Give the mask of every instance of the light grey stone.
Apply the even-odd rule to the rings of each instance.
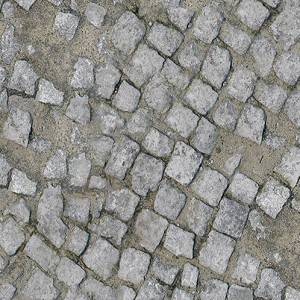
[[[25,247],[24,250],[27,256],[37,263],[40,267],[46,271],[54,271],[54,267],[55,269],[58,263],[59,263],[60,259],[57,253],[46,245],[38,236],[34,234],[30,238]]]
[[[1,10],[3,14],[4,19],[8,19],[13,17],[14,13],[14,6],[10,1],[6,1],[8,2],[3,3]]]
[[[285,286],[284,282],[281,279],[279,275],[275,270],[268,268],[262,270],[261,277],[257,288],[253,294],[257,297],[261,297],[267,299],[280,299],[281,297],[282,291]]]
[[[5,68],[4,67],[0,65],[0,89],[2,89],[2,87],[7,75],[6,73],[7,73]],[[11,2],[7,2],[5,3],[9,3]]]
[[[219,203],[226,188],[228,184],[228,180],[219,172],[208,167],[206,167],[201,170],[192,184],[191,187],[193,191],[210,205],[213,206],[217,206]]]
[[[140,97],[140,92],[135,88],[131,85],[125,81],[122,81],[117,93],[113,99],[112,104],[122,111],[131,112],[133,112],[137,107],[139,103]]]
[[[90,173],[91,167],[91,162],[90,160],[86,158],[85,153],[80,153],[79,155],[69,160],[68,164],[68,168],[70,179],[70,185],[74,186],[81,187],[85,186],[87,183],[88,177]]]
[[[218,94],[208,85],[204,83],[199,79],[194,79],[190,86],[189,87],[185,95],[185,100],[187,103],[189,105],[198,112],[203,115],[204,115],[209,112],[216,102],[218,98]]]
[[[272,68],[274,60],[276,55],[276,51],[271,41],[265,37],[260,35],[253,41],[253,42],[250,47],[249,52],[253,57],[255,61],[255,64],[256,70],[262,77],[266,77],[270,72]]]
[[[189,84],[191,76],[187,73],[179,66],[169,59],[167,59],[164,64],[161,74],[166,78],[169,83],[173,85],[173,87],[180,90],[184,90]]]
[[[134,300],[136,296],[136,295],[135,291],[131,288],[128,287],[124,285],[121,285],[116,288],[116,300]]]
[[[37,183],[29,179],[25,173],[17,169],[13,169],[11,176],[11,180],[9,186],[9,190],[15,193],[20,194],[31,196],[35,196],[36,193]]]
[[[241,201],[246,204],[251,204],[255,198],[256,195],[258,191],[259,185],[254,181],[243,174],[239,172],[234,175],[234,176],[230,185],[229,186],[228,191],[231,195],[234,198]]]
[[[255,282],[260,263],[258,259],[251,255],[245,252],[240,255],[237,261],[237,263],[234,271],[232,275],[232,279],[236,279],[240,282],[248,285],[253,283]]]
[[[248,49],[251,43],[251,37],[244,31],[235,26],[231,25],[229,22],[225,22],[222,26],[220,33],[220,39],[229,46],[240,55],[244,55]]]
[[[186,196],[168,180],[163,180],[160,185],[159,189],[156,195],[154,205],[154,210],[156,211],[163,216],[164,216],[171,220],[175,220],[178,216],[186,202]]]
[[[159,244],[168,225],[167,220],[151,211],[147,209],[144,209],[138,214],[135,226],[135,234],[138,236],[140,245],[150,252],[153,253]]]
[[[166,295],[166,292],[162,285],[158,283],[155,279],[150,278],[145,281],[139,291],[137,296],[135,300],[154,300],[152,299],[159,300],[164,300]]]
[[[67,249],[69,250],[78,256],[82,254],[85,249],[88,242],[89,236],[89,234],[85,231],[76,226],[72,229],[72,230],[68,236],[67,243]]]
[[[185,186],[189,185],[192,180],[196,174],[201,164],[203,157],[200,153],[196,152],[193,148],[183,142],[177,142],[176,144],[170,160],[166,168],[165,173],[170,177],[174,179],[181,184]]]
[[[231,64],[231,57],[229,51],[226,49],[213,45],[210,49],[203,63],[201,73],[204,78],[217,89],[220,89],[228,74],[230,70]]]
[[[225,100],[225,101],[221,103],[215,111],[213,117],[214,122],[221,127],[222,127],[232,132],[235,128],[238,116],[235,108],[231,100]]]
[[[108,196],[105,207],[106,210],[112,213],[116,213],[119,218],[124,221],[128,221],[132,218],[136,208],[140,200],[140,197],[134,194],[134,193],[127,189],[122,189],[120,190],[112,191]]]
[[[138,48],[135,52],[129,65],[123,69],[123,71],[135,85],[136,87],[140,87],[147,82],[148,82],[151,77],[159,71],[161,70],[164,62],[164,58],[159,55],[156,51],[151,49],[147,45],[143,44],[138,47]]]
[[[263,110],[263,109],[254,106],[250,104],[246,104],[246,105],[243,110],[241,117],[239,118],[235,132],[239,135],[246,138],[250,139],[252,141],[258,143],[256,144],[261,144],[262,140],[262,137],[265,126],[265,114]]]
[[[296,90],[290,94],[286,102],[285,108],[285,112],[291,121],[299,128],[300,128],[300,115],[299,111],[300,107],[299,101],[300,97],[300,92]]]
[[[60,149],[57,149],[54,155],[48,161],[45,167],[43,174],[46,178],[51,179],[62,179],[66,177],[67,173],[67,164],[66,159],[67,161],[67,155],[65,151]]]
[[[74,72],[71,81],[71,86],[74,88],[83,88],[88,89],[93,87],[94,85],[94,72],[93,74],[94,67],[93,63],[89,58],[83,57],[79,57],[73,68],[74,68]]]
[[[133,12],[126,11],[118,20],[114,26],[112,32],[111,37],[114,47],[128,55],[132,53],[135,49],[143,37],[145,33],[145,27],[144,22],[137,17]]]
[[[267,18],[268,18],[270,14],[269,10],[265,7],[264,7],[262,3],[256,0],[243,0],[238,6],[238,7],[235,14],[241,21],[251,29],[254,30],[259,30],[262,25]]]
[[[27,147],[30,133],[32,125],[32,120],[31,115],[29,112],[21,110],[18,108],[13,108],[10,112],[8,117],[4,125],[3,130],[3,137],[18,144],[24,147]]]
[[[51,147],[52,144],[51,141],[47,140],[40,136],[36,135],[30,143],[30,147],[39,152],[39,153],[43,153],[49,151]]]
[[[300,292],[297,290],[289,286],[286,289],[285,294],[285,298],[283,299],[288,300],[295,300],[300,299]]]
[[[264,0],[262,1],[271,7],[274,8],[276,8],[279,3],[280,3],[280,0]]]
[[[256,198],[256,202],[263,211],[268,215],[274,219],[277,217],[278,213],[282,210],[283,206],[286,202],[288,199],[290,195],[290,191],[289,189],[285,187],[276,180],[272,178],[266,182],[261,191]]]
[[[98,28],[101,28],[101,26],[107,13],[107,10],[102,6],[95,3],[89,2],[86,7],[85,14],[86,17],[89,22],[94,26]]]
[[[85,125],[89,123],[90,121],[91,116],[89,103],[87,94],[81,97],[76,91],[75,96],[75,97],[70,99],[70,102],[66,110],[66,116],[78,123]]]
[[[270,132],[268,133],[267,133],[265,138],[264,141],[269,148],[273,150],[278,150],[283,148],[286,142],[284,138],[271,132]]]
[[[10,218],[0,223],[0,245],[5,252],[10,256],[15,254],[23,243],[24,243],[25,239],[25,235],[22,229],[18,223],[12,218]]]
[[[246,223],[249,211],[249,208],[243,205],[242,205],[235,201],[225,198],[223,198],[220,203],[219,209],[214,221],[213,226],[215,229],[222,233],[224,233],[235,238],[241,237]]]
[[[14,287],[12,284],[6,283],[4,283],[0,285],[0,296],[1,300],[9,300],[13,299],[16,291],[15,285]]]
[[[261,221],[263,212],[256,210],[251,210],[249,214],[249,221],[253,231],[256,232],[256,238],[259,240],[261,238],[265,239],[267,237],[266,230],[266,226],[263,225]]]
[[[82,258],[85,265],[105,280],[106,280],[112,276],[112,270],[116,265],[119,259],[119,251],[108,242],[100,237],[99,239],[92,243],[87,249],[85,253]]]
[[[9,264],[9,261],[7,259],[0,255],[0,273],[2,273],[6,268]]]
[[[167,230],[163,247],[165,248],[174,255],[177,256],[182,256],[186,258],[193,259],[194,241],[195,236],[193,233],[186,231],[179,227],[172,224],[170,224]]]
[[[195,41],[191,41],[193,42],[188,43],[181,51],[178,57],[178,60],[181,66],[192,72],[200,72],[200,69],[204,58],[202,53],[198,45]]]
[[[290,85],[295,85],[297,82],[300,76],[300,55],[295,54],[291,52],[283,52],[282,54],[278,55],[275,62],[273,66],[275,72],[278,78]]]
[[[143,282],[146,274],[148,270],[148,267],[150,263],[150,255],[141,251],[137,250],[133,248],[129,248],[124,250],[121,257],[119,270],[118,274],[119,278],[134,284],[137,285]]]
[[[53,105],[57,105],[61,106],[63,104],[64,92],[62,92],[55,88],[52,82],[46,80],[42,78],[39,81],[39,86],[38,91],[36,97],[37,100],[43,103],[48,103]]]
[[[27,11],[29,11],[29,10],[33,4],[34,4],[36,0],[15,0],[18,4],[20,6]]]
[[[165,55],[167,56],[171,56],[179,47],[183,41],[183,35],[179,32],[172,28],[167,27],[160,23],[155,22],[151,28],[148,35],[147,40],[150,44],[154,46],[157,50],[161,52]]]
[[[299,168],[300,162],[300,148],[294,146],[289,149],[289,150],[282,158],[282,159],[279,165],[275,167],[274,171],[282,176],[283,178],[292,188],[296,186],[297,183],[300,176],[300,172]]]
[[[80,223],[87,224],[89,221],[89,215],[90,211],[91,201],[89,198],[78,197],[74,196],[71,196],[67,198],[66,205],[64,212],[64,216],[66,216],[75,221]]]
[[[109,184],[105,177],[100,176],[96,176],[92,175],[89,182],[89,186],[87,186],[91,189],[103,190],[107,188]]]
[[[208,5],[206,6],[205,6],[200,14],[197,18],[194,25],[193,30],[193,35],[198,38],[202,41],[209,44],[216,38],[219,33],[220,28],[223,20],[223,16],[221,12],[213,5]]]
[[[4,211],[4,215],[9,214],[13,215],[17,220],[24,223],[28,223],[30,219],[31,211],[30,207],[27,202],[27,201],[21,198],[22,199],[17,200],[8,206],[8,208]]]
[[[192,293],[188,292],[185,291],[176,287],[173,292],[172,295],[172,296],[171,300],[192,300],[194,299],[194,295]]]
[[[42,233],[58,248],[62,247],[65,241],[67,227],[61,219],[63,211],[63,199],[60,186],[54,187],[49,184],[48,183],[48,187],[44,189],[43,193],[40,198],[37,211],[38,230]]]
[[[199,122],[194,135],[191,141],[191,145],[199,151],[205,154],[211,154],[217,143],[219,136],[218,130],[216,126],[209,122],[206,118],[202,117]]]
[[[58,289],[54,286],[53,279],[45,274],[45,273],[41,271],[37,268],[36,267],[33,271],[31,276],[21,291],[21,293],[25,298],[35,300],[41,300],[39,299],[48,300],[52,300],[57,299],[59,293]]]
[[[96,75],[97,95],[102,97],[106,99],[110,99],[114,91],[116,86],[120,80],[121,74],[119,70],[111,64],[106,64],[106,65],[99,67],[96,71]]]
[[[0,56],[5,64],[10,64],[13,60],[17,51],[18,51],[19,47],[15,34],[15,27],[11,24],[9,24],[5,29],[2,35],[0,43]],[[33,95],[32,89],[32,85],[30,83],[28,89]],[[34,78],[33,73],[32,71],[29,77],[29,73],[27,74],[28,78],[27,81],[32,75],[32,78]],[[22,70],[19,65],[18,68],[20,68],[21,70],[18,71],[18,76],[20,79],[20,74]],[[14,82],[14,86],[18,86],[20,89],[20,83],[19,83]],[[17,74],[15,73],[16,78]]]
[[[2,112],[7,111],[8,107],[7,105],[8,99],[8,94],[6,89],[3,89],[0,93],[0,112]]]
[[[62,281],[63,282],[68,286],[74,286],[78,285],[82,281],[86,274],[84,270],[67,257],[63,257],[60,261],[56,269],[56,273],[58,280]]]
[[[0,153],[0,186],[7,186],[8,182],[8,174],[11,169],[11,167],[10,165],[3,154]]]
[[[173,94],[166,81],[164,77],[160,75],[155,75],[151,80],[147,86],[143,94],[143,98],[147,103],[149,107],[153,109],[159,114],[165,113],[170,107],[173,99]]]
[[[181,284],[183,287],[192,288],[196,288],[197,286],[199,274],[199,268],[189,263],[185,263],[182,274],[181,280]]]
[[[211,279],[213,280],[206,281],[205,284],[206,288],[204,292],[203,290],[200,295],[201,295],[201,300],[217,300],[215,299],[221,300],[225,300],[228,288],[228,284],[219,280],[215,279]]]
[[[170,20],[176,27],[182,31],[185,31],[187,28],[194,14],[195,13],[191,10],[187,8],[181,7],[170,7],[172,8],[168,9],[168,16]]]
[[[199,117],[193,113],[191,109],[185,107],[181,104],[179,103],[175,103],[171,109],[169,111],[165,120],[165,123],[175,131],[179,133],[182,137],[187,138],[193,131],[196,127],[199,120]]]
[[[61,3],[64,1],[62,0],[47,0],[54,5],[58,6],[62,4]]]
[[[229,95],[242,102],[246,102],[247,100],[253,93],[257,77],[254,72],[253,72],[249,70],[244,67],[240,67],[234,71],[229,81],[228,87],[228,91]]]
[[[235,154],[227,159],[224,166],[225,172],[228,176],[232,176],[233,175],[235,171],[238,167],[243,156],[242,154]]]
[[[89,225],[90,230],[101,236],[106,238],[118,245],[121,245],[122,240],[124,236],[127,231],[127,226],[121,221],[117,219],[115,219],[109,215],[104,215],[100,218],[98,226],[93,224]]]
[[[112,150],[111,155],[106,166],[104,170],[107,175],[114,177],[122,181],[125,177],[127,172],[132,165],[135,159],[139,152],[140,147],[137,143],[125,136],[122,136],[119,142],[115,144],[114,148]]]
[[[253,293],[252,289],[245,287],[240,286],[235,284],[234,284],[232,285],[231,285],[228,291],[228,294],[227,299],[230,300],[241,300],[239,299],[248,300],[253,300]]]
[[[174,145],[174,141],[167,136],[156,129],[152,127],[142,143],[143,147],[151,154],[160,157],[165,157],[169,156],[172,151]]]
[[[53,28],[53,30],[58,31],[59,34],[68,41],[72,40],[74,36],[79,23],[79,17],[73,14],[69,13],[57,12],[54,23]]]
[[[167,284],[172,285],[179,271],[179,267],[177,266],[171,265],[163,262],[157,258],[155,258],[152,265],[152,271],[155,277]]]
[[[270,85],[269,85],[262,81],[260,81],[256,84],[254,94],[254,98],[267,107],[271,112],[275,113],[279,113],[288,95],[286,90],[279,86],[274,84]],[[294,112],[294,107],[293,110]]]
[[[96,299],[115,300],[116,300],[115,293],[115,291],[109,286],[104,285],[101,281],[98,281],[92,277],[88,277],[81,285],[81,289],[90,297],[88,299],[92,298]]]
[[[132,116],[127,125],[128,132],[133,136],[138,137],[142,137],[146,134],[153,123],[153,119],[150,115],[150,110],[145,108],[138,108],[138,109]]]
[[[199,236],[203,236],[206,232],[209,221],[212,216],[213,212],[213,208],[194,198],[193,198],[188,201],[188,202],[185,208],[185,209],[184,213],[186,222],[190,230],[192,230],[195,234]]]
[[[158,185],[162,178],[165,165],[163,161],[155,158],[151,156],[144,153],[140,153],[135,161],[135,162],[131,171],[131,178],[132,176],[131,184],[132,188],[138,195],[145,196],[147,195],[149,191],[157,191]]]
[[[206,244],[201,249],[199,254],[199,258],[200,264],[204,266],[221,275],[224,274],[227,268],[229,260],[234,250],[236,244],[235,240],[227,236],[216,231],[212,230],[209,234]]]
[[[8,84],[8,88],[16,90],[20,92],[24,92],[28,95],[33,95],[35,92],[35,82],[37,81],[38,77],[36,73],[35,73],[31,64],[24,60],[19,60],[15,62],[13,73]]]
[[[73,286],[68,288],[68,291],[64,298],[64,300],[89,300],[88,296],[87,296],[76,287]]]

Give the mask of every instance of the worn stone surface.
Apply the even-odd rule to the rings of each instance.
[[[64,92],[62,92],[58,90],[54,87],[53,83],[48,81],[45,79],[41,78],[39,81],[39,86],[36,97],[37,100],[43,103],[47,103],[55,105],[61,105],[63,104]]]
[[[158,259],[155,259],[155,260],[152,265],[152,272],[154,273],[155,277],[164,282],[167,284],[171,285],[174,281],[179,271],[179,267],[177,266],[172,265],[164,263]]]

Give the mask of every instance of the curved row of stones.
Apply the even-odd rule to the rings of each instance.
[[[259,220],[263,212],[274,220],[288,202],[299,211],[300,207],[292,195],[300,175],[300,160],[299,135],[295,140],[295,145],[288,149],[271,177],[261,186],[238,169],[244,155],[236,153],[218,170],[211,166],[210,157],[216,146],[221,128],[259,144],[264,143],[274,151],[285,146],[284,138],[271,133],[266,134],[266,113],[285,114],[296,127],[300,127],[300,93],[296,86],[300,73],[300,57],[296,48],[300,33],[300,7],[297,1],[262,0],[226,0],[222,5],[231,9],[237,24],[227,21],[219,3],[211,3],[198,12],[182,7],[178,1],[157,1],[168,14],[169,26],[159,22],[148,24],[132,10],[122,13],[110,30],[109,41],[124,61],[107,60],[106,64],[96,65],[93,58],[78,57],[70,83],[75,95],[70,99],[50,81],[35,72],[30,60],[18,59],[20,45],[15,34],[16,28],[9,22],[16,10],[23,9],[29,12],[36,5],[35,0],[0,1],[2,17],[7,24],[1,38],[0,97],[1,114],[6,118],[2,131],[2,138],[18,147],[35,151],[37,155],[47,155],[48,161],[41,169],[41,182],[33,180],[28,170],[23,170],[9,160],[7,155],[0,154],[0,186],[8,193],[17,194],[16,201],[9,204],[3,212],[0,225],[0,268],[1,272],[0,299],[92,299],[123,300],[170,299],[174,300],[211,299],[300,299],[300,292],[282,280],[274,268],[263,265],[256,256],[246,251],[240,252],[229,283],[221,279],[248,221],[258,233],[258,238],[263,238],[266,230]],[[57,120],[66,117],[75,123],[68,141],[78,149],[77,155],[70,155],[65,148],[53,149],[53,142],[33,132],[34,117],[21,105],[27,101],[35,101],[50,107],[48,117]],[[58,7],[52,28],[59,38],[72,42],[83,18],[99,29],[110,16],[105,6],[89,2],[83,15],[78,14],[76,1],[71,0],[68,13],[59,11],[63,0],[47,0]],[[255,62],[255,73],[243,65],[233,66],[232,53],[240,55],[250,54]],[[22,256],[33,270],[21,280],[10,276]],[[93,136],[82,134],[83,128],[96,125],[100,134]],[[209,269],[216,277],[203,282],[200,274]],[[100,37],[99,52],[108,52],[105,39]],[[268,28],[271,38],[259,33],[260,28]],[[280,84],[270,84],[269,77],[276,75]],[[27,50],[31,56],[36,52],[33,44]],[[193,36],[188,42],[184,42],[186,36]]]

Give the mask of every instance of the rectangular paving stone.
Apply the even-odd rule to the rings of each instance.
[[[183,142],[177,142],[176,144],[170,160],[166,168],[165,173],[169,176],[174,179],[181,184],[185,186],[189,185],[198,170],[203,159],[202,154],[198,153],[191,147]]]
[[[227,293],[228,288],[228,284],[219,280],[215,279],[211,279],[213,280],[206,281],[205,284],[205,290],[201,292],[201,300],[217,300],[215,299],[221,300],[225,300]]]
[[[227,236],[216,231],[212,230],[209,234],[206,244],[201,248],[199,255],[199,260],[200,264],[204,266],[221,275],[224,274],[227,268],[229,260],[234,250],[236,244],[235,240]]]
[[[284,109],[285,112],[291,121],[292,122],[299,128],[300,128],[300,108],[299,110],[300,104],[299,106],[300,100],[299,102],[300,96],[300,92],[296,90],[294,90],[289,96],[286,102]]]
[[[234,284],[232,285],[231,285],[228,291],[228,295],[227,299],[230,300],[241,300],[239,299],[248,300],[253,300],[253,293],[252,289],[245,287],[239,286],[235,284]]]
[[[166,293],[166,292],[163,286],[156,280],[152,278],[151,278],[147,280],[143,283],[143,284],[139,291],[135,300],[153,300],[153,299],[157,300],[161,300],[165,299]]]
[[[181,281],[181,285],[185,287],[192,288],[196,288],[197,286],[199,274],[199,268],[189,263],[185,263],[182,273]]]

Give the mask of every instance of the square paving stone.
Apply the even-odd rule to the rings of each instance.
[[[80,187],[86,186],[88,178],[90,173],[91,167],[91,162],[88,158],[87,160],[85,153],[81,153],[76,156],[71,158],[68,162],[68,166],[69,180],[71,186],[75,186]]]
[[[142,139],[149,130],[149,129],[153,124],[153,118],[151,112],[151,110],[147,108],[138,108],[136,112],[133,113],[131,118],[127,124],[127,129],[130,135],[136,139]]]
[[[72,252],[78,256],[82,254],[82,253],[85,249],[89,239],[89,235],[87,232],[76,226],[72,229],[72,230],[68,236],[67,241],[67,249]]]
[[[77,61],[74,66],[74,71],[73,76],[71,80],[71,86],[76,89],[77,88],[84,88],[88,89],[93,87],[94,85],[94,67],[93,63],[89,58],[83,57],[79,57]]]
[[[248,300],[253,300],[253,293],[252,289],[245,287],[239,286],[235,284],[234,284],[232,285],[231,285],[228,291],[228,295],[227,299],[230,300],[241,300],[239,299]]]
[[[194,198],[193,198],[188,201],[183,213],[184,214],[184,218],[190,230],[192,230],[196,235],[203,236],[206,232],[208,224],[213,213],[213,208],[205,204],[201,201]]]
[[[232,101],[228,100],[223,101],[225,102],[220,103],[220,104],[215,111],[213,117],[215,124],[226,129],[230,131],[234,131],[237,122],[238,116],[237,112],[234,106]]]
[[[198,123],[199,117],[193,113],[191,109],[187,108],[182,105],[178,103],[175,103],[171,109],[170,109],[166,118],[165,121],[166,124],[175,131],[179,133],[182,137],[186,138],[193,132],[196,127]]]
[[[293,188],[295,187],[297,183],[300,176],[300,148],[294,146],[292,147],[291,147],[287,153],[283,155],[282,159],[279,165],[275,167],[274,171],[282,176],[285,181]]]
[[[192,31],[194,36],[204,42],[210,44],[216,38],[218,34],[223,20],[223,16],[221,12],[213,5],[209,5],[205,6],[200,14],[196,20]]]
[[[149,191],[157,191],[158,185],[162,178],[165,166],[163,161],[155,158],[149,155],[142,153],[140,153],[135,161],[135,162],[131,171],[131,176],[132,180],[131,181],[132,189],[138,194],[142,196],[146,196]]]
[[[135,234],[138,236],[140,245],[146,249],[150,252],[154,252],[159,244],[168,225],[168,221],[164,218],[155,213],[148,209],[144,209],[138,214],[135,226]]]
[[[205,290],[201,292],[201,300],[217,300],[215,299],[221,300],[225,300],[227,293],[228,288],[228,284],[219,280],[215,279],[211,279],[213,280],[206,281],[205,284]]]
[[[212,89],[212,87],[204,83],[199,79],[194,79],[191,84],[187,90],[187,91],[184,98],[187,104],[201,114],[204,115],[209,112],[216,102],[218,98],[218,94]]]
[[[259,30],[262,25],[267,18],[269,17],[270,13],[268,9],[260,2],[256,0],[243,0],[239,5],[235,14],[241,21],[251,29],[254,30]]]
[[[72,120],[83,125],[87,125],[90,121],[91,117],[90,107],[89,105],[88,96],[86,95],[82,97],[77,93],[75,93],[75,97],[70,99],[69,105],[68,106],[66,110],[66,116]]]
[[[164,216],[171,220],[175,220],[178,216],[184,206],[186,202],[186,195],[177,188],[168,180],[163,180],[160,185],[159,189],[156,195],[154,205],[154,210],[156,211],[163,216]]]
[[[199,274],[199,268],[189,263],[185,263],[182,274],[181,281],[181,285],[188,288],[196,288],[197,286]]]
[[[213,230],[209,233],[207,241],[201,249],[199,255],[199,260],[202,265],[221,275],[224,274],[227,268],[229,260],[234,250],[236,244],[235,240],[227,236],[216,231]]]
[[[200,72],[200,70],[203,60],[204,59],[203,54],[198,45],[194,40],[186,45],[185,46],[181,51],[178,57],[178,60],[181,66],[192,72]]]
[[[89,276],[80,286],[81,290],[86,294],[90,296],[88,299],[92,298],[96,299],[115,300],[116,300],[116,297],[115,292],[111,287],[104,284],[100,281],[97,280],[92,277]],[[85,298],[81,300],[86,300]],[[74,299],[69,299],[72,300]]]
[[[135,142],[127,137],[123,135],[119,141],[119,142],[115,144],[112,150],[111,155],[105,168],[104,171],[107,175],[114,177],[120,180],[124,179],[128,170],[132,165],[134,161],[140,150],[140,146]]]
[[[289,96],[286,102],[285,108],[285,112],[291,121],[299,128],[300,128],[300,99],[300,92],[296,90],[289,95]]]
[[[150,278],[145,281],[139,291],[135,300],[154,300],[152,299],[159,300],[164,300],[166,296],[166,291],[162,285],[156,280],[152,278]]]
[[[238,100],[242,102],[246,102],[247,100],[252,94],[253,93],[257,77],[254,72],[250,71],[243,67],[235,70],[234,71],[229,81],[228,88],[228,93],[233,97]]]
[[[127,54],[131,54],[135,49],[143,37],[145,33],[145,27],[144,22],[137,17],[133,12],[126,11],[117,21],[112,30],[111,37],[112,42],[115,48]]]
[[[87,224],[89,221],[89,217],[91,201],[89,198],[85,198],[73,196],[69,197],[66,202],[66,206],[64,211],[64,215],[75,221],[80,223]]]
[[[164,263],[160,260],[156,258],[155,258],[152,265],[152,271],[155,277],[167,284],[172,285],[179,271],[179,266],[167,264],[168,263]]]
[[[207,120],[206,118],[202,117],[199,122],[194,135],[191,141],[191,145],[197,149],[199,151],[205,154],[211,154],[217,143],[219,136],[218,130],[217,127]]]
[[[202,155],[194,150],[194,149],[183,142],[177,142],[176,144],[170,160],[166,168],[165,173],[169,176],[174,179],[181,184],[185,186],[189,185],[198,170],[203,159]]]
[[[9,300],[13,299],[16,291],[15,285],[14,287],[12,284],[6,283],[4,283],[0,285],[0,298],[3,300]]]
[[[228,184],[228,180],[219,172],[208,167],[204,167],[199,173],[195,179],[191,186],[193,191],[210,205],[213,206],[217,206],[219,203]]]
[[[101,26],[107,13],[107,10],[102,6],[95,3],[89,2],[86,7],[85,11],[85,15],[90,23],[94,26],[98,28],[101,28]]]
[[[164,247],[169,251],[176,256],[182,256],[188,258],[193,258],[194,242],[195,235],[193,233],[183,230],[183,229],[172,224],[170,224],[167,230],[166,236],[165,238]]]
[[[232,278],[236,279],[243,283],[248,285],[253,283],[255,282],[260,263],[258,259],[248,253],[245,252],[240,255],[237,261],[237,263],[234,271],[232,275]]]
[[[116,265],[119,259],[119,251],[108,242],[101,238],[98,239],[88,247],[85,253],[82,258],[85,265],[105,280],[106,280],[112,276],[112,270]]]
[[[173,292],[171,300],[193,300],[194,298],[194,294],[187,292],[184,290],[180,289],[176,287]]]
[[[119,278],[134,284],[137,285],[144,281],[144,278],[148,270],[148,267],[150,263],[150,255],[141,251],[137,250],[133,248],[129,248],[124,250],[121,257],[119,270],[118,274]]]
[[[71,41],[72,40],[74,36],[79,23],[79,17],[73,14],[69,13],[58,12],[56,15],[54,23],[53,29],[58,31],[60,35],[66,39],[67,41]]]
[[[277,217],[278,213],[282,210],[283,206],[286,202],[290,196],[290,190],[281,184],[276,180],[272,178],[266,182],[261,191],[256,198],[256,202],[263,211],[268,215],[274,219]]]
[[[167,27],[162,24],[158,23],[154,23],[154,24],[151,28],[149,34],[147,38],[147,41],[155,47],[158,51],[162,52],[165,56],[170,56],[178,49],[180,45],[183,41],[183,35],[179,32],[172,28]]]
[[[108,211],[112,213],[116,213],[119,218],[124,221],[128,221],[131,219],[140,200],[140,197],[135,194],[128,189],[124,188],[124,189],[112,191],[108,196],[106,201],[105,208]]]
[[[234,198],[241,201],[246,204],[251,204],[255,198],[256,195],[258,191],[259,185],[254,181],[243,174],[238,172],[234,176],[230,185],[229,186],[228,191],[231,195]]]
[[[228,74],[230,70],[231,64],[231,57],[229,52],[227,49],[221,48],[215,45],[212,45],[203,63],[201,71],[202,76],[211,84],[217,89],[220,89]]]
[[[191,10],[187,8],[181,7],[172,7],[168,9],[168,15],[171,22],[178,28],[182,31],[185,31],[187,28],[194,14],[195,13]]]

